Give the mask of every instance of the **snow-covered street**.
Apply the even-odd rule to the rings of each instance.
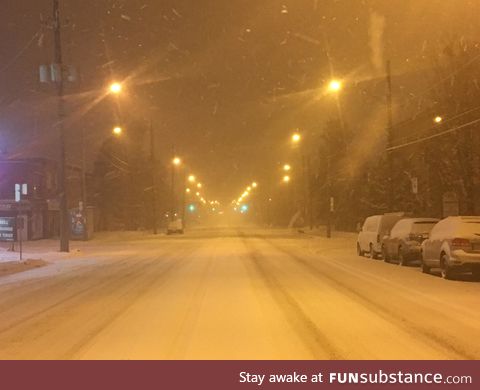
[[[125,236],[121,239],[74,244],[84,249],[79,254],[51,259],[47,266],[0,277],[0,358],[6,359],[480,359],[480,283],[471,280],[447,281],[437,276],[422,274],[417,267],[405,267],[356,256],[354,234],[337,233],[331,240],[284,230],[265,230],[249,228],[219,228],[190,231],[184,236]]]

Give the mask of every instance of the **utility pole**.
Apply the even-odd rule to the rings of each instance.
[[[175,165],[174,161],[175,155],[175,147],[176,146],[172,145],[172,157],[170,162],[171,166],[171,205],[170,220],[173,222],[175,219],[175,206],[176,208],[175,201]]]
[[[392,152],[388,151],[388,148],[392,146],[393,136],[393,121],[392,98],[391,68],[390,61],[391,60],[387,60],[386,65],[386,76],[387,94],[386,98],[387,110],[387,142],[386,146],[387,150],[386,152],[388,176],[387,191],[387,202],[389,211],[393,211],[394,204],[393,199],[393,180],[392,176],[393,168],[393,159]]]
[[[60,208],[60,252],[69,252],[69,218],[67,197],[66,190],[66,153],[64,121],[64,98],[63,69],[61,43],[61,25],[59,5],[59,0],[53,0],[53,21],[54,43],[54,67],[57,72],[55,79],[57,86],[58,108],[58,123],[60,143],[59,186]]]
[[[157,176],[155,170],[156,166],[155,139],[152,122],[150,120],[149,132],[150,130],[150,152],[152,183],[152,209],[153,217],[152,215],[153,230],[153,234],[157,234],[157,179],[156,181]]]
[[[82,126],[81,134],[82,152],[81,182],[82,188],[81,187],[82,207],[81,212],[83,216],[84,223],[83,232],[83,239],[84,241],[88,240],[88,228],[89,224],[87,212],[87,195],[86,172],[86,155],[85,132],[85,128],[86,127]]]
[[[332,223],[334,208],[334,200],[332,192],[331,168],[331,160],[332,160],[330,155],[328,155],[327,166],[327,183],[328,203],[327,205],[328,209],[327,213],[326,230],[326,237],[331,239]]]
[[[182,226],[183,230],[185,230],[186,224],[186,172],[184,168],[182,176],[182,211],[181,209]]]
[[[313,188],[312,178],[311,165],[311,160],[310,156],[307,156],[306,164],[307,172],[307,184],[308,200],[309,220],[309,224],[310,230],[313,230],[314,224],[314,209]]]

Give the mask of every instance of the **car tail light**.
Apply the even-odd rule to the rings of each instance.
[[[472,248],[472,244],[471,243],[468,239],[460,238],[454,238],[452,241],[452,245],[453,249],[465,249],[469,250]]]

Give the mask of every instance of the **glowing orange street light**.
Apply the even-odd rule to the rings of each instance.
[[[117,135],[118,136],[122,134],[123,130],[121,127],[117,126],[118,127],[114,127],[112,131],[114,135]]]
[[[122,89],[122,85],[119,83],[117,82],[115,82],[111,84],[109,88],[110,92],[114,94],[118,94],[121,93]]]
[[[290,176],[286,175],[283,177],[283,182],[287,183],[290,182],[291,178],[290,180]]]
[[[434,122],[437,123],[437,124],[442,122],[443,120],[444,119],[440,116],[436,116],[434,119]]]
[[[258,185],[257,182],[253,182],[252,185],[253,188],[257,188]]]
[[[342,84],[341,81],[334,79],[329,82],[328,89],[331,92],[337,92],[342,88]]]
[[[291,170],[291,166],[289,164],[285,164],[283,167],[283,170],[287,172]]]
[[[172,161],[174,165],[179,166],[181,163],[181,159],[178,157],[174,157]]]
[[[190,175],[188,176],[188,180],[190,183],[194,183],[196,180],[195,176],[194,175]]]
[[[297,132],[293,134],[291,138],[293,143],[296,143],[300,142],[301,138],[301,137],[300,133]]]

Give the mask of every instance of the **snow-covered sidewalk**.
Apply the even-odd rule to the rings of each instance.
[[[32,269],[67,260],[86,261],[91,261],[98,257],[107,255],[112,249],[117,250],[123,245],[128,246],[128,242],[161,237],[162,235],[155,236],[148,232],[135,231],[129,232],[105,232],[97,233],[93,240],[87,241],[70,241],[70,252],[59,252],[59,239],[46,239],[34,241],[27,241],[22,243],[22,260],[20,260],[19,243],[15,243],[14,251],[10,250],[11,244],[5,242],[0,244],[0,277]]]

